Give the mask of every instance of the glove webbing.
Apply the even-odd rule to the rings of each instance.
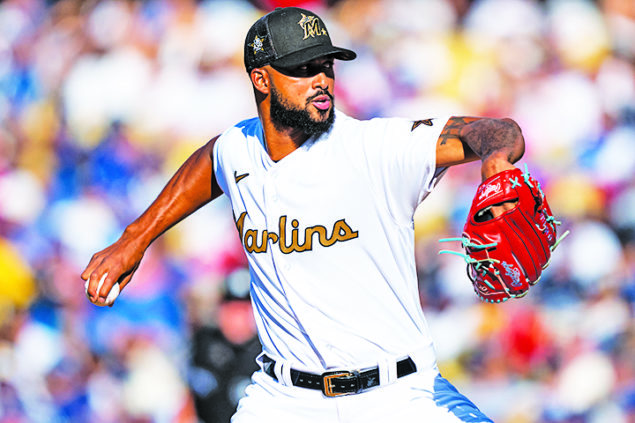
[[[490,269],[489,266],[492,263],[500,263],[500,260],[489,258],[477,260],[464,253],[448,250],[441,250],[438,254],[450,254],[462,257],[468,265],[466,271],[468,278],[474,282],[474,278],[470,272],[470,265],[474,264],[474,270],[478,272],[480,270],[484,274],[488,272],[498,275],[501,273],[496,269]],[[463,248],[485,249],[495,247],[498,243],[494,242],[489,244],[476,244],[466,237],[462,237],[460,238],[450,238],[440,239],[439,242],[461,241]],[[503,284],[503,287],[511,297],[518,298],[524,296],[527,292],[520,294],[514,294],[508,291]],[[496,289],[487,280],[483,281],[492,289]],[[483,298],[485,301],[493,302],[495,301]],[[507,301],[510,298],[503,298],[502,302]],[[494,302],[501,302],[501,300],[498,300]]]
[[[527,164],[525,162],[524,167],[525,172],[522,174],[524,181],[529,187],[534,188],[530,180],[530,175]],[[569,229],[558,238],[554,244],[551,248],[552,253],[560,243],[570,232]],[[563,223],[555,219],[554,215],[547,214],[546,223],[553,222],[557,227]],[[541,196],[541,200],[544,200],[545,196],[540,183],[536,181],[538,190]],[[512,188],[521,185],[516,178],[510,178],[510,182],[512,183]],[[545,230],[547,226],[540,227],[537,223],[536,225],[537,229],[541,231],[541,232]],[[544,268],[549,264],[547,263]]]

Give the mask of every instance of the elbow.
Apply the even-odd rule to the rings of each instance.
[[[525,150],[525,145],[524,140],[521,135],[521,140],[523,141],[519,144],[519,148],[518,149],[517,154],[513,160],[512,164],[513,163],[515,163],[518,161],[524,156]]]
[[[513,140],[510,146],[511,148],[509,154],[509,162],[513,164],[520,160],[524,156],[525,150],[525,141],[520,127],[513,119],[509,118],[505,118],[501,120],[508,126],[511,135],[509,138]]]

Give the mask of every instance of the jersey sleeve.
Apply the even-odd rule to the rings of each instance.
[[[262,127],[258,118],[252,118],[240,122],[224,131],[215,142],[212,153],[214,172],[217,182],[223,193],[231,198],[235,187],[235,172],[237,168],[243,168],[245,160],[249,160],[249,140],[258,140],[258,134],[262,133]]]
[[[227,179],[225,173],[225,168],[221,153],[224,146],[224,143],[227,137],[225,132],[217,139],[213,147],[212,155],[213,163],[213,169],[216,180],[219,186],[224,193],[228,193],[229,191],[227,183]]]
[[[436,147],[439,136],[450,116],[416,121],[392,118],[371,120],[365,131],[366,139],[364,143],[370,181],[373,185],[380,200],[384,202],[387,210],[397,223],[404,225],[411,224],[416,207],[432,190],[446,169],[436,169]]]

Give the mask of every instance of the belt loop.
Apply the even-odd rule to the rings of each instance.
[[[283,361],[281,360],[275,360],[274,369],[274,373],[279,383],[289,386],[283,379],[283,368],[282,370],[283,365]]]
[[[378,362],[379,374],[379,380],[381,385],[390,384],[397,380],[397,369],[396,360],[388,358],[384,358]]]
[[[281,379],[280,379],[285,386],[293,386],[293,382],[291,378],[291,368],[292,368],[289,362],[285,361],[281,364]]]

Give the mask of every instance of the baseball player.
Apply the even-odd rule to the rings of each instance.
[[[438,373],[433,344],[419,301],[415,264],[413,213],[420,202],[429,194],[447,168],[481,158],[483,179],[514,167],[525,151],[521,130],[512,120],[464,117],[439,117],[417,120],[386,118],[359,121],[334,108],[334,60],[354,60],[356,53],[333,45],[324,22],[313,12],[293,7],[279,8],[256,21],[247,34],[244,46],[245,66],[253,86],[259,117],[238,123],[197,150],[183,164],[149,208],[126,228],[118,241],[93,256],[81,277],[88,282],[89,300],[102,305],[116,282],[122,290],[131,280],[148,246],[169,228],[223,193],[229,197],[251,273],[251,299],[262,348],[258,361],[260,365],[233,418],[233,423],[258,422],[492,422]],[[510,202],[487,209],[495,217],[514,205]],[[99,292],[98,283],[107,274]]]

